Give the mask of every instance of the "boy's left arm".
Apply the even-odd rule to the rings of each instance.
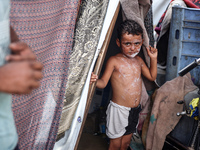
[[[158,53],[156,48],[154,48],[150,46],[148,47],[150,48],[146,47],[148,55],[149,55],[150,59],[150,67],[149,69],[141,58],[142,62],[142,73],[148,80],[153,81],[156,79],[157,75],[157,53]]]

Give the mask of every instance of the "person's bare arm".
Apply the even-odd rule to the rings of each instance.
[[[114,69],[114,63],[115,59],[116,58],[112,57],[107,61],[106,66],[106,68],[101,78],[99,79],[98,80],[98,76],[93,73],[92,72],[91,79],[90,83],[93,82],[97,81],[96,86],[98,88],[105,88],[111,76]]]
[[[10,44],[11,54],[5,58],[9,62],[3,66],[0,67],[0,91],[3,92],[14,94],[21,94],[30,93],[32,89],[39,87],[40,84],[38,80],[42,78],[42,69],[43,67],[41,63],[36,61],[36,57],[27,44],[19,41],[17,36],[13,29],[11,27],[11,41],[12,43]]]
[[[142,73],[148,80],[153,81],[156,79],[157,75],[157,49],[152,47],[148,47],[150,48],[147,48],[147,52],[150,57],[150,68],[147,67],[143,60],[139,57],[138,58],[139,62],[140,61],[142,69]]]
[[[34,88],[38,88],[40,85],[39,79],[43,78],[42,77],[42,71],[41,73],[42,68],[42,64],[38,62],[32,61],[22,61],[18,62],[12,62],[8,63],[3,66],[0,67],[0,91],[2,92],[14,94],[26,94],[31,92]]]

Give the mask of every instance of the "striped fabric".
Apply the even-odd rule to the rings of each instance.
[[[70,52],[72,48],[75,24],[79,6],[80,0],[12,0],[11,5],[11,12],[10,16],[11,20],[11,24],[19,36],[19,38],[29,44],[29,45],[36,54],[39,61],[43,63],[44,67],[43,71],[44,77],[41,81],[41,88],[34,90],[31,94],[22,96],[14,95],[13,98],[13,109],[17,130],[19,137],[19,149],[53,149],[57,133],[62,110],[65,91],[67,81]]]

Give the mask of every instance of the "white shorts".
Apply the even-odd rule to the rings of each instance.
[[[111,139],[113,139],[121,137],[121,136],[133,133],[136,131],[136,127],[138,123],[139,113],[141,110],[140,104],[138,107],[134,108],[127,107],[119,105],[111,101],[110,101],[109,105],[108,105],[106,113],[107,115],[106,131],[106,135]]]

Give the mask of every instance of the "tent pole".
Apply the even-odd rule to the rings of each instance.
[[[105,58],[110,41],[112,35],[116,20],[117,20],[118,15],[120,7],[120,3],[119,3],[116,10],[110,25],[106,35],[106,37],[103,44],[100,52],[94,69],[94,73],[98,75],[99,77],[101,70],[102,66]],[[79,133],[76,143],[75,148],[73,149],[77,150],[79,141],[80,141],[80,139],[87,116],[92,100],[96,87],[96,83],[92,83],[89,88],[87,101],[85,109],[84,117],[83,120]]]

